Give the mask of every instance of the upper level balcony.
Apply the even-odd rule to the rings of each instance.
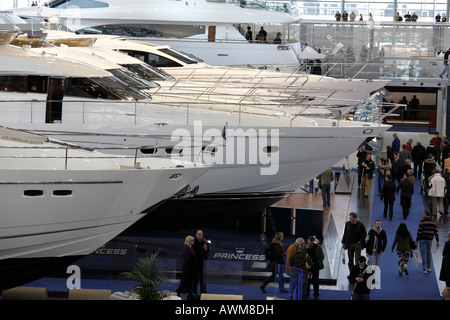
[[[433,79],[440,80],[439,75],[443,69],[443,54],[450,46],[450,23],[417,22],[395,22],[359,21],[352,22],[320,21],[315,21],[302,20],[298,25],[298,38],[302,46],[306,44],[328,55],[321,61],[322,73],[331,76],[339,78],[360,78],[373,79],[378,78],[408,80]]]

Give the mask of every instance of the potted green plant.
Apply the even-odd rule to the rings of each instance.
[[[139,258],[136,266],[131,271],[123,272],[121,275],[125,280],[138,282],[131,291],[139,295],[142,300],[162,300],[166,294],[158,290],[157,286],[162,283],[164,277],[163,270],[158,260],[159,252],[158,250],[149,257],[143,258]]]

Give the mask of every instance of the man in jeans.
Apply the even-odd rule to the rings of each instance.
[[[317,178],[319,179],[321,191],[322,193],[323,207],[330,206],[330,202],[331,184],[333,180],[334,182],[334,174],[331,168],[328,168],[328,169],[321,173]]]
[[[431,212],[428,210],[423,210],[423,219],[419,223],[418,232],[417,230],[416,247],[419,242],[420,246],[420,251],[422,259],[423,273],[425,274],[431,272],[431,262],[432,260],[431,249],[433,238],[435,237],[437,242],[436,247],[439,248],[439,237],[438,230],[436,224],[431,217]]]
[[[350,215],[349,221],[347,221],[345,225],[343,237],[341,241],[343,250],[348,250],[348,255],[349,261],[348,266],[350,271],[358,262],[359,258],[361,255],[361,250],[365,248],[365,241],[367,233],[365,226],[362,222],[358,221],[356,212],[351,212]]]

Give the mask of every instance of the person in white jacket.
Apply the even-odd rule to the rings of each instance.
[[[445,195],[445,184],[446,186],[445,180],[441,175],[439,170],[434,170],[434,174],[429,178],[429,185],[430,189],[428,191],[428,196],[431,197],[432,203],[432,213],[435,217],[437,214],[437,209],[443,215],[443,199]],[[438,208],[439,205],[439,209]]]

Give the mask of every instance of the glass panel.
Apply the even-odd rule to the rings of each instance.
[[[129,64],[123,66],[135,73],[141,77],[150,81],[153,80],[168,80],[172,77],[162,70],[150,67],[148,64]]]
[[[0,91],[11,92],[26,92],[27,90],[27,77],[23,76],[0,76]]]

